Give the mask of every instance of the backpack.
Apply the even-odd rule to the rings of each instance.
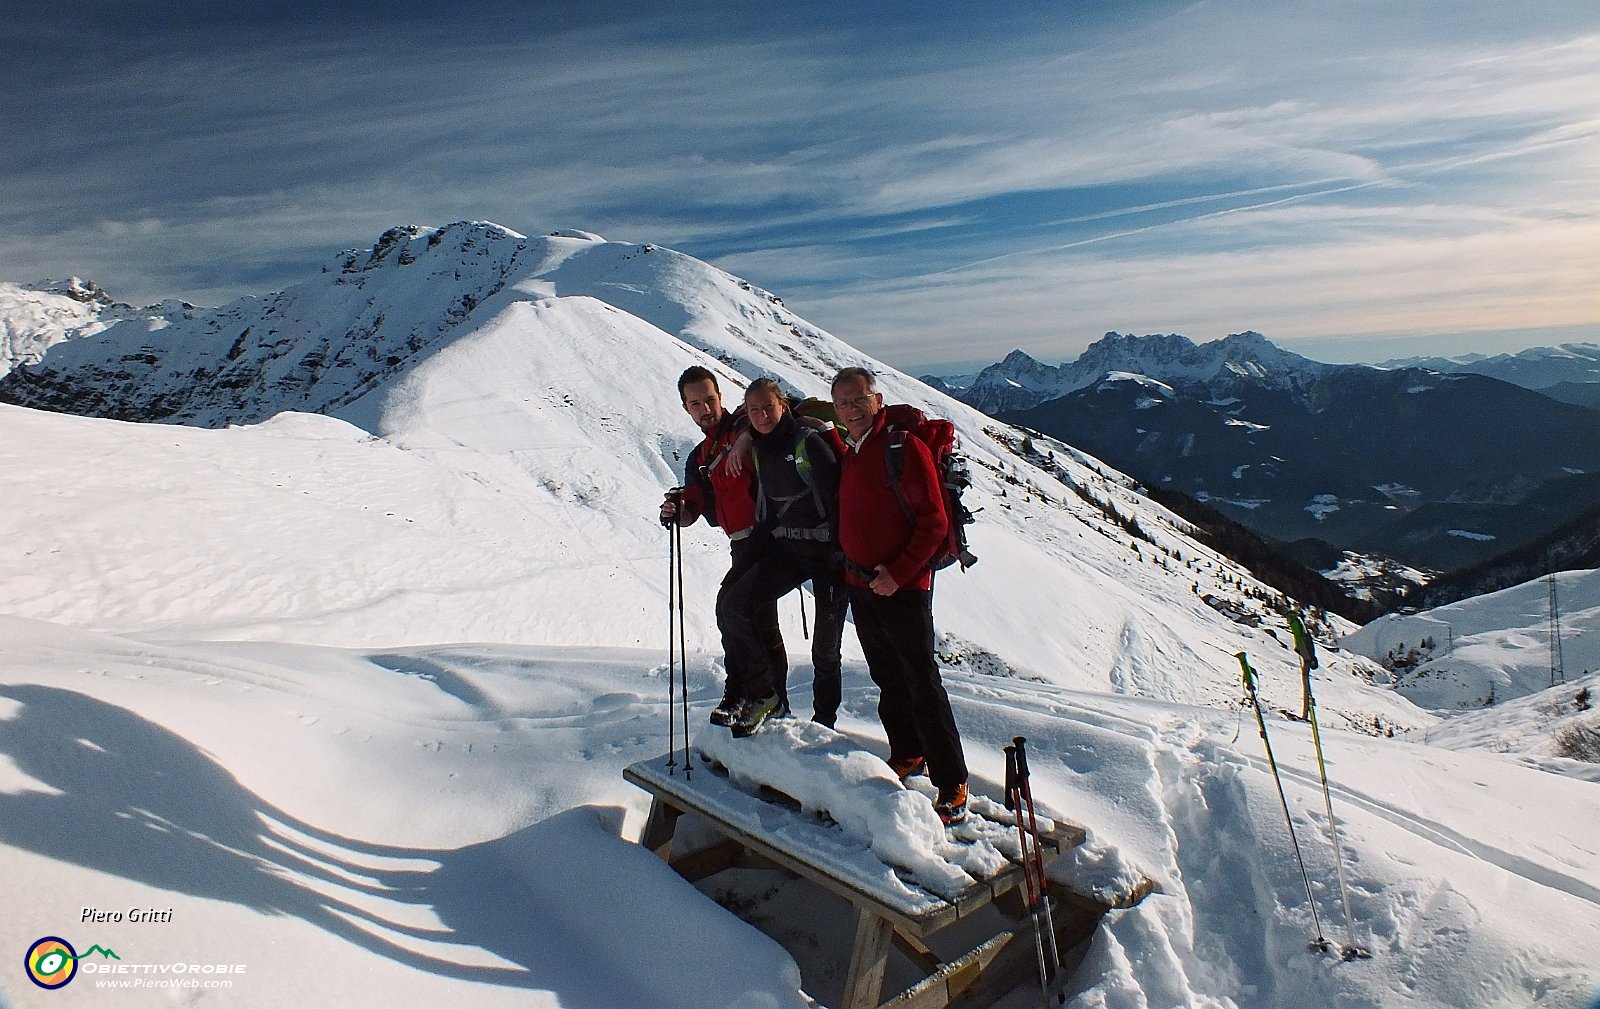
[[[844,445],[840,437],[832,427],[822,430],[800,425],[798,438],[789,453],[806,491],[786,497],[770,495],[780,506],[775,520],[780,522],[795,502],[809,496],[813,502],[817,516],[825,517],[830,513],[816,477],[806,447],[812,433],[823,438],[834,452],[835,459],[843,459]],[[751,466],[756,484],[757,512],[758,521],[765,521],[767,517],[766,503],[769,495],[761,483],[759,451],[751,451]],[[812,539],[826,542],[833,538],[832,526],[822,526],[809,530],[789,530],[787,538]]]
[[[901,487],[904,464],[905,438],[915,437],[929,449],[941,489],[949,526],[945,538],[929,564],[936,571],[958,562],[963,571],[977,563],[978,559],[968,548],[966,527],[974,521],[975,514],[964,505],[961,495],[971,482],[966,460],[959,453],[958,439],[953,423],[947,419],[929,418],[918,408],[905,404],[884,405],[887,436],[886,446],[889,483],[908,519],[914,515]]]

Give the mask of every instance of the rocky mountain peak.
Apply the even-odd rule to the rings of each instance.
[[[390,228],[382,234],[370,249],[348,249],[323,268],[324,273],[334,272],[349,275],[390,268],[409,267],[423,260],[458,262],[489,259],[506,264],[528,246],[526,236],[491,222],[463,221],[440,227],[409,225]]]
[[[24,285],[25,289],[44,293],[61,295],[86,305],[109,308],[119,304],[94,281],[73,276],[65,280],[48,279],[37,283]]]

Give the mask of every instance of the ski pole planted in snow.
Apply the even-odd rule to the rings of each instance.
[[[1312,888],[1295,831],[1284,787],[1277,767],[1256,688],[1257,674],[1248,661],[1246,652],[1235,653],[1240,663],[1248,702],[1255,710],[1260,735],[1266,750],[1270,768],[1276,784],[1288,828],[1289,835],[1305,888],[1315,928],[1315,937],[1308,945],[1309,949],[1327,952],[1333,948],[1323,934]]]
[[[1332,809],[1331,794],[1324,757],[1309,670],[1317,666],[1313,645],[1298,614],[1290,611],[1291,628],[1295,629],[1297,650],[1301,655],[1305,672],[1304,685],[1305,692],[1304,707],[1310,725],[1333,849],[1346,926],[1346,944],[1341,951],[1343,960],[1366,959],[1371,957],[1370,951],[1358,945],[1354,937],[1353,918],[1337,823]],[[1304,634],[1304,648],[1300,646]]]
[[[676,559],[677,595],[678,651],[680,667],[680,688],[684,762],[686,779],[692,779],[692,760],[690,752],[689,708],[687,673],[686,619],[683,568],[682,527],[675,523],[673,529],[677,544],[675,551]]]
[[[669,533],[668,554],[668,586],[669,650],[668,673],[669,752],[666,765],[670,775],[675,775],[677,764],[677,714],[681,703],[684,743],[684,763],[686,778],[692,777],[692,762],[689,752],[687,658],[682,560],[682,531],[677,512],[682,507],[681,488],[674,488],[669,495],[678,507],[671,516],[662,520]],[[682,689],[681,702],[677,695],[680,682]]]
[[[677,739],[676,720],[677,701],[676,694],[677,667],[676,646],[677,637],[676,596],[677,548],[679,540],[677,519],[675,513],[670,520],[663,518],[663,524],[667,529],[669,536],[668,546],[667,607],[669,621],[668,644],[669,648],[668,675],[669,696],[668,701],[669,727],[669,747],[667,765],[670,775],[675,775],[676,765],[676,743]]]

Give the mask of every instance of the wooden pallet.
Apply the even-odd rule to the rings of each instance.
[[[994,877],[976,882],[955,897],[941,897],[902,884],[879,862],[877,874],[846,864],[824,843],[763,829],[760,807],[765,803],[797,806],[780,794],[748,795],[697,757],[692,779],[681,766],[668,768],[665,756],[626,767],[623,778],[651,793],[653,803],[639,843],[657,853],[684,877],[694,882],[753,861],[774,866],[843,898],[855,909],[857,920],[842,1001],[836,1009],[929,1009],[984,1005],[1000,994],[1037,977],[1031,920],[1023,908],[1021,864],[1011,863]],[[1090,937],[1108,905],[1049,882],[1047,892],[1051,896],[1058,947],[1065,953]],[[929,938],[991,905],[1000,911],[997,930],[961,955],[943,961],[926,945]],[[721,835],[722,841],[693,852],[674,854],[672,841],[680,815],[694,812]],[[898,948],[927,974],[923,980],[883,1002],[880,998],[891,947]],[[1045,864],[1084,841],[1084,829],[1059,821],[1039,839]]]

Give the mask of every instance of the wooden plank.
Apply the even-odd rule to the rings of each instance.
[[[851,959],[847,973],[840,1009],[876,1009],[881,994],[894,925],[867,907],[860,907]]]
[[[700,850],[670,859],[669,865],[688,882],[695,883],[737,865],[746,850],[738,840],[727,839]]]
[[[928,912],[909,914],[893,907],[828,871],[827,867],[802,858],[762,837],[724,820],[695,800],[694,794],[677,782],[668,782],[637,772],[633,766],[623,770],[626,779],[650,792],[666,805],[682,806],[704,817],[725,835],[779,866],[832,892],[858,907],[865,905],[909,934],[925,936],[957,919],[956,907],[948,902],[935,903]]]
[[[928,977],[883,1003],[879,1009],[943,1009],[975,987],[1014,944],[1018,933],[1007,929],[960,957],[942,966]]]
[[[955,899],[933,902],[927,911],[909,912],[885,902],[887,898],[863,889],[862,882],[843,877],[806,849],[787,851],[758,831],[725,819],[727,798],[712,800],[685,779],[665,775],[650,761],[624,769],[624,778],[652,794],[652,807],[640,842],[658,853],[691,882],[754,858],[761,859],[846,899],[857,911],[857,924],[841,1009],[878,1009],[890,949],[896,946],[930,975],[882,1005],[882,1009],[956,1009],[985,1006],[1021,984],[1037,984],[1037,968],[1021,894],[1022,868],[1014,863],[991,879],[976,883]],[[1048,884],[1056,912],[1053,919],[1066,970],[1079,962],[1108,905],[1094,896],[1075,893],[1054,882]],[[1004,916],[1018,923],[953,961],[943,964],[922,939],[994,902]],[[701,815],[727,839],[674,860],[669,854],[678,817],[685,811]],[[1042,859],[1047,864],[1086,839],[1086,830],[1075,824],[1057,820],[1040,838]],[[1116,905],[1131,907],[1152,890],[1145,880]],[[792,805],[788,797],[778,794],[753,800]]]

